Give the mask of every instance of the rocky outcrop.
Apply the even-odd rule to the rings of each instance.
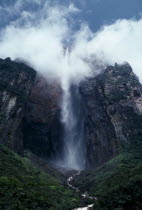
[[[121,66],[117,65],[107,67],[107,69],[97,76],[86,80],[82,82],[79,87],[78,97],[80,98],[80,105],[83,110],[83,127],[84,131],[83,132],[86,144],[86,155],[85,159],[87,160],[87,168],[94,168],[102,164],[116,156],[123,148],[126,145],[135,143],[141,134],[142,120],[142,87],[138,79],[132,71],[131,67],[127,64]],[[55,81],[48,81],[41,76],[38,76],[28,101],[25,112],[23,133],[24,135],[24,147],[30,150],[37,155],[51,159],[62,159],[64,144],[64,128],[61,119],[61,110],[60,106],[62,98],[62,91],[60,85]],[[77,113],[79,108],[75,106],[77,99],[74,98],[75,91],[73,90],[71,94],[72,96],[71,106],[73,106]],[[79,123],[79,118],[78,120],[78,126],[80,126],[82,122]],[[76,140],[78,140],[78,136]]]
[[[38,75],[35,82],[34,86],[30,95],[29,100],[27,104],[26,109],[24,121],[24,126],[23,130],[24,138],[24,146],[26,149],[30,149],[35,154],[41,156],[39,157],[44,157],[53,159],[61,153],[60,151],[63,146],[60,144],[64,143],[60,140],[62,137],[62,126],[60,122],[60,111],[61,93],[61,89],[57,81],[50,81]]]
[[[28,67],[24,64],[11,61],[10,58],[8,58],[4,60],[0,59],[0,144],[3,144],[7,146],[14,151],[20,154],[24,153],[23,152],[23,139],[21,130],[21,126],[23,118],[25,111],[25,105],[29,96],[31,89],[35,79],[36,73],[32,68]]]
[[[77,118],[76,129],[73,133],[77,136],[75,140],[84,139],[78,144],[86,144],[85,156],[83,161],[87,159],[87,168],[94,168],[101,165],[114,157],[127,145],[132,145],[138,142],[142,135],[142,86],[128,63],[122,65],[108,66],[100,75],[87,79],[79,84],[79,90],[73,85],[71,92],[70,106],[73,107],[74,113]],[[49,80],[38,75],[35,82],[36,73],[32,68],[28,67],[25,64],[13,62],[8,58],[4,60],[0,59],[0,144],[4,144],[17,153],[23,154],[23,141],[25,149],[29,149],[37,155],[48,158],[52,160],[61,160],[64,154],[65,144],[64,140],[65,135],[64,126],[61,120],[61,116],[62,90],[57,81]]]
[[[85,104],[86,110],[86,135],[87,151],[88,167],[94,167],[98,166],[102,164],[116,155],[127,144],[131,144],[136,143],[139,137],[142,133],[141,129],[142,127],[142,87],[138,79],[133,72],[129,64],[125,64],[120,66],[116,64],[114,66],[110,66],[101,74],[94,78],[88,79],[80,84],[80,91],[82,98],[83,103]]]

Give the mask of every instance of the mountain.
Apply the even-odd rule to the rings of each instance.
[[[81,107],[83,107],[83,112],[85,116],[84,126],[86,130],[84,134],[86,143],[87,155],[87,166],[86,167],[91,169],[103,164],[117,155],[126,145],[135,144],[141,134],[142,118],[142,87],[139,81],[129,64],[122,65],[120,66],[116,64],[115,66],[109,66],[104,72],[93,78],[90,78],[80,83],[78,93],[81,98]],[[36,82],[31,93],[25,114],[24,138],[25,146],[33,151],[34,153],[43,157],[49,158],[57,155],[58,151],[62,147],[63,143],[61,138],[62,134],[63,126],[60,119],[61,117],[61,102],[62,92],[60,87],[56,84],[48,84],[43,78],[39,78]],[[75,86],[72,90],[72,102],[74,99],[74,107],[77,101],[75,94]]]
[[[28,99],[36,74],[35,70],[32,69],[24,64],[16,63],[11,61],[10,58],[8,58],[4,60],[0,59],[0,143],[5,145],[7,146],[11,149],[19,154],[23,154],[23,142],[22,133],[21,128],[22,130],[22,122],[25,111],[25,105]]]
[[[133,72],[129,64],[121,65],[114,64],[116,66],[108,66],[106,70],[101,74],[94,78],[89,79],[85,81],[80,84],[80,91],[82,98],[83,103],[85,104],[86,120],[86,128],[87,148],[88,164],[91,168],[98,166],[110,159],[111,159],[122,151],[125,146],[136,143],[142,135],[141,129],[142,127],[142,86],[139,81],[137,77]]]
[[[49,164],[28,152],[24,155],[23,135],[24,137],[23,131],[24,123],[23,119],[26,114],[26,106],[29,101],[29,99],[36,76],[36,71],[22,63],[13,62],[8,58],[4,60],[0,59],[0,209],[70,209],[79,205],[79,197],[65,185],[65,179],[64,175],[52,168]]]
[[[99,74],[85,79],[78,85],[72,84],[69,90],[70,91],[67,105],[70,118],[68,130],[62,119],[62,102],[64,93],[60,85],[57,80],[51,81],[47,80],[41,75],[36,74],[35,70],[22,63],[12,61],[8,58],[4,60],[0,59],[0,163],[0,190],[1,194],[0,203],[0,208],[5,209],[72,209],[87,202],[94,202],[94,209],[141,209],[141,203],[142,193],[141,189],[142,183],[142,160],[141,156],[142,148],[142,86],[128,63],[121,65],[109,66]],[[62,168],[61,160],[65,160],[68,154],[65,151],[70,144],[71,153],[77,149],[78,154],[74,157],[86,164],[84,170],[72,179],[73,185],[77,187],[83,193],[85,191],[96,198],[96,200],[84,199],[75,192],[68,188],[66,181],[70,174],[74,173],[73,169]],[[73,127],[71,119],[75,122]]]
[[[62,130],[62,126],[60,122],[60,117],[61,109],[60,107],[62,91],[60,85],[55,81],[51,83],[47,82],[47,80],[41,76],[37,76],[26,106],[25,114],[23,124],[23,135],[24,147],[31,150],[34,153],[42,157],[52,157],[53,154],[55,150],[58,151],[61,146],[59,145],[61,141],[59,141],[61,134]]]

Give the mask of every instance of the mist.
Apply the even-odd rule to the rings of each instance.
[[[108,65],[114,65],[115,62],[121,64],[128,61],[137,75],[142,81],[141,63],[142,49],[141,45],[142,41],[142,19],[137,20],[133,19],[129,20],[118,20],[112,24],[103,26],[96,33],[92,32],[86,23],[81,22],[78,31],[74,27],[74,21],[73,16],[81,11],[73,4],[69,4],[67,8],[63,5],[40,2],[36,0],[34,3],[38,8],[37,10],[25,10],[24,5],[30,2],[27,0],[25,2],[17,0],[15,4],[3,9],[9,12],[9,16],[11,17],[18,14],[18,18],[11,21],[0,31],[0,57],[2,58],[11,57],[12,60],[18,59],[27,63],[34,68],[37,72],[41,74],[49,81],[56,79],[60,83],[63,93],[61,107],[61,121],[64,127],[64,136],[63,140],[64,144],[64,152],[62,161],[58,160],[60,166],[64,165],[68,168],[81,169],[85,168],[85,143],[83,135],[84,122],[82,116],[83,118],[79,100],[75,107],[73,94],[71,90],[72,85],[77,86],[81,80],[98,74]],[[76,104],[79,99],[79,94],[76,98]],[[79,112],[74,112],[76,108]]]
[[[52,6],[48,3],[44,3],[40,9],[36,12],[30,11],[22,11],[20,17],[14,21],[10,22],[6,27],[1,30],[0,35],[0,57],[2,58],[11,57],[12,60],[19,58],[28,62],[34,68],[48,78],[58,78],[62,83],[62,80],[67,81],[71,81],[78,82],[87,76],[89,76],[93,73],[98,73],[108,65],[112,65],[116,62],[118,63],[129,62],[137,76],[142,80],[141,66],[142,46],[141,48],[142,38],[142,19],[138,20],[118,20],[112,24],[104,26],[97,32],[93,33],[86,24],[82,23],[80,24],[80,28],[77,32],[73,28],[72,14],[73,15],[80,12],[72,3],[67,7],[56,5]],[[22,7],[22,1],[17,1],[17,2],[11,11],[11,16],[13,13],[16,6],[17,13]],[[68,63],[68,67],[65,69],[65,52],[67,47],[69,48]],[[34,1],[39,5],[39,1]]]

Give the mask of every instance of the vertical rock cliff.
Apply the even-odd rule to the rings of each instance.
[[[21,130],[23,117],[25,113],[25,106],[35,79],[36,73],[33,69],[21,63],[17,63],[10,60],[10,58],[8,58],[4,60],[0,59],[0,143],[5,145],[7,146],[14,151],[20,154],[24,153],[23,152],[23,139]]]
[[[101,165],[114,157],[121,152],[122,149],[127,145],[135,144],[142,133],[141,129],[142,127],[142,87],[138,79],[133,72],[129,64],[122,65],[108,66],[100,75],[82,81],[79,86],[79,92],[75,87],[71,88],[69,105],[74,111],[75,116],[78,118],[75,124],[74,132],[71,133],[75,138],[73,142],[76,142],[76,149],[78,144],[81,145],[83,141],[83,148],[78,150],[78,155],[82,155],[82,150],[85,150],[84,157],[80,156],[82,161],[86,162],[86,168],[94,168]],[[67,142],[70,138],[69,131],[66,139],[65,136],[61,113],[62,90],[56,81],[48,83],[44,78],[38,76],[28,101],[25,112],[23,133],[24,135],[24,144],[25,148],[30,149],[38,155],[57,161],[57,162],[64,159],[65,149],[67,149]],[[81,117],[78,116],[79,110],[81,110]],[[84,131],[79,131],[81,125]],[[70,119],[69,126],[72,119],[69,115]]]
[[[116,64],[115,66],[110,66],[101,74],[96,77],[87,80],[81,83],[79,87],[83,102],[86,108],[86,138],[87,148],[88,166],[89,168],[96,167],[102,164],[115,156],[126,145],[136,143],[139,137],[142,133],[141,129],[142,127],[142,87],[138,79],[133,72],[129,64],[125,64],[120,66]]]
[[[34,153],[39,156],[48,158],[52,159],[56,159],[59,158],[62,152],[61,151],[63,147],[63,142],[61,141],[62,135],[62,129],[60,109],[61,97],[62,92],[60,86],[57,81],[49,81],[41,76],[38,75],[31,93],[26,107],[26,112],[25,112],[23,132],[24,136],[24,146],[26,149],[30,149]]]

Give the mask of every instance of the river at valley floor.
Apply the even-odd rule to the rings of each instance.
[[[97,200],[97,198],[95,197],[90,196],[87,192],[81,193],[82,192],[78,189],[80,188],[75,187],[72,182],[74,181],[72,180],[76,179],[74,178],[80,175],[81,171],[77,171],[75,172],[71,175],[68,177],[67,181],[67,185],[78,193],[80,193],[80,194],[83,200],[84,199],[86,198],[92,200]],[[93,209],[94,204],[91,204],[85,207],[81,207],[73,209],[74,210],[89,210]]]

